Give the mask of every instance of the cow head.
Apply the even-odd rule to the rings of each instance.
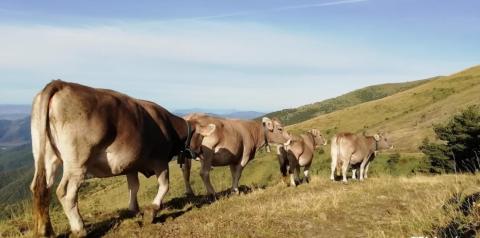
[[[267,117],[263,117],[262,122],[265,131],[266,139],[269,143],[279,144],[283,144],[287,142],[290,138],[290,136],[288,132],[284,131],[284,129],[281,123],[278,119],[275,118],[271,119]]]
[[[327,143],[327,141],[320,132],[320,131],[316,129],[312,129],[308,131],[308,132],[313,135],[315,146],[317,148],[321,146],[322,145],[326,145]]]
[[[379,133],[378,133],[373,136],[376,142],[377,150],[389,149],[393,149],[393,143],[392,145],[390,141],[389,143],[387,136],[385,136],[385,133],[381,132]]]
[[[198,156],[201,153],[202,143],[205,137],[211,136],[217,130],[217,126],[210,120],[205,119],[203,114],[193,114],[188,116],[184,118],[188,121],[192,128],[191,137],[189,147],[192,152]]]

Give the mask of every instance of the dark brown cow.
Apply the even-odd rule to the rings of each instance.
[[[375,136],[358,135],[350,133],[339,133],[331,139],[331,156],[332,160],[331,165],[331,180],[334,180],[334,173],[336,169],[338,175],[341,167],[343,182],[347,182],[347,173],[349,165],[359,165],[360,169],[360,181],[367,177],[369,164],[375,155],[375,152],[381,150],[394,148],[388,141],[387,137],[382,133],[373,135]]]
[[[35,163],[35,173],[31,186],[33,194],[33,217],[35,225],[34,230],[35,236],[54,236],[49,214],[50,193],[58,167],[63,166],[63,175],[56,193],[67,217],[73,234],[79,236],[85,236],[86,232],[78,207],[77,196],[78,190],[87,173],[100,177],[127,175],[131,211],[138,212],[137,194],[138,188],[137,171],[148,177],[155,174],[159,185],[158,192],[151,206],[146,211],[145,217],[147,221],[152,221],[169,187],[168,162],[184,148],[187,135],[187,121],[174,115],[155,103],[135,99],[128,96],[111,90],[97,89],[57,80],[50,83],[35,97],[33,104],[31,126],[33,152]]]

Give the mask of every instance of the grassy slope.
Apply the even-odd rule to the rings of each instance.
[[[109,237],[130,237],[134,236],[151,237],[160,235],[170,237],[178,236],[211,237],[239,237],[256,236],[275,237],[279,233],[287,236],[328,237],[339,235],[349,237],[405,236],[428,233],[436,229],[448,227],[454,219],[461,224],[477,224],[473,221],[479,217],[475,210],[473,215],[462,215],[460,212],[441,208],[458,192],[463,196],[470,195],[477,191],[480,183],[480,176],[438,176],[434,177],[416,176],[390,176],[379,172],[384,161],[376,162],[371,169],[373,178],[362,183],[354,181],[347,185],[329,182],[327,174],[327,161],[320,155],[314,162],[312,183],[289,189],[282,184],[274,154],[261,153],[257,159],[247,166],[241,180],[241,184],[249,186],[251,192],[238,197],[223,197],[211,205],[201,198],[190,200],[183,197],[184,187],[180,169],[173,161],[170,166],[171,187],[166,199],[165,209],[157,216],[156,225],[143,226],[141,218],[125,216],[124,210],[127,206],[128,195],[125,177],[87,180],[80,193],[80,203],[81,211],[91,235],[96,236],[105,235]],[[0,221],[0,236],[15,236],[31,234],[28,228],[32,226],[29,203],[23,203],[23,210],[13,211],[13,219]],[[144,206],[150,203],[157,190],[155,179],[141,176],[139,197],[140,205]],[[230,174],[228,168],[215,168],[212,172],[212,181],[217,191],[226,191],[230,186]],[[64,234],[68,232],[68,224],[65,216],[59,207],[53,207],[52,220],[57,233]],[[198,175],[199,163],[195,162],[192,176],[193,188],[197,194],[204,194],[205,190]]]
[[[480,104],[480,65],[447,77],[443,77],[402,92],[377,100],[361,104],[314,118],[298,124],[292,125],[289,129],[295,131],[301,131],[316,127],[329,135],[339,131],[346,131],[359,132],[365,130],[372,133],[378,130],[383,130],[388,132],[398,151],[407,152],[415,152],[423,139],[427,136],[433,137],[432,124],[444,122],[454,114],[471,104]]]
[[[252,191],[244,195],[231,197],[223,197],[211,205],[201,198],[191,199],[183,198],[184,187],[180,170],[175,163],[171,163],[171,188],[165,200],[166,204],[154,225],[144,226],[140,217],[126,217],[124,210],[127,205],[128,196],[125,178],[121,177],[105,179],[90,179],[80,192],[80,206],[90,234],[94,236],[104,235],[108,237],[130,237],[134,236],[151,237],[162,235],[168,237],[249,237],[253,236],[276,237],[279,233],[289,237],[326,237],[339,236],[402,237],[424,234],[448,227],[459,229],[454,221],[460,224],[477,224],[479,215],[477,210],[473,210],[473,214],[464,215],[455,209],[458,204],[448,205],[448,201],[457,196],[459,201],[477,191],[480,184],[480,176],[455,176],[451,175],[430,177],[421,176],[399,177],[375,174],[365,182],[353,182],[347,185],[329,182],[320,160],[315,160],[313,181],[307,185],[302,185],[296,188],[287,188],[281,181],[277,163],[273,154],[263,155],[248,165],[241,179],[241,184],[247,185]],[[13,219],[0,221],[0,236],[12,236],[29,235],[32,224],[29,203],[22,204],[26,210],[13,212]],[[157,186],[154,178],[147,179],[141,176],[139,198],[141,207],[149,204],[157,192]],[[217,191],[227,190],[230,186],[230,174],[227,168],[215,168],[212,172],[212,181]],[[52,210],[52,221],[57,232],[64,235],[68,230],[68,224],[65,216],[58,206]],[[199,163],[194,163],[193,188],[197,193],[204,194],[205,189],[198,175]]]
[[[376,100],[423,84],[441,77],[434,77],[436,78],[400,83],[394,83],[375,85],[356,90],[340,96],[322,101],[306,105],[296,108],[282,110],[266,114],[269,117],[277,117],[286,125],[291,125],[325,114],[370,101]]]
[[[29,197],[29,185],[33,176],[33,162],[31,148],[30,144],[0,151],[0,219],[5,216],[10,206],[27,197]]]

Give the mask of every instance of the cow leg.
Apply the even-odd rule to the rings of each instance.
[[[164,197],[168,191],[169,189],[169,172],[168,163],[162,163],[159,168],[155,170],[155,172],[159,186],[157,194],[154,199],[150,207],[148,207],[145,211],[144,216],[144,220],[145,224],[149,224],[153,223],[154,219],[155,218],[157,213],[161,208],[161,204]]]
[[[295,186],[297,185],[296,181],[296,177],[295,174],[298,178],[297,170],[298,172],[298,164],[294,156],[293,156],[290,151],[287,155],[287,156],[289,163],[290,184],[291,186]]]
[[[288,184],[287,179],[288,172],[287,174],[288,166],[288,160],[286,157],[283,147],[279,146],[277,146],[277,157],[279,162],[281,174],[282,174],[283,181],[287,184]]]
[[[86,171],[86,169],[81,167],[75,167],[69,166],[65,163],[63,175],[60,183],[57,189],[57,196],[69,221],[72,233],[76,236],[80,237],[84,237],[87,235],[82,218],[79,212],[78,201],[78,190],[82,182],[83,182]]]
[[[303,177],[304,182],[309,183],[310,180],[309,175],[309,169],[311,165],[312,164],[307,164],[304,168],[304,179]]]
[[[333,181],[335,180],[335,175],[337,164],[338,157],[337,159],[337,157],[338,155],[336,138],[335,136],[332,140],[331,145],[331,173],[330,180]]]
[[[356,180],[357,179],[356,176],[357,169],[352,169],[352,180]]]
[[[243,171],[243,168],[240,163],[235,165],[230,165],[230,169],[232,174],[232,194],[239,194],[239,191],[238,186],[242,171]]]
[[[30,188],[33,194],[34,222],[34,237],[40,236],[41,237],[55,237],[55,235],[51,223],[49,213],[49,208],[51,197],[51,192],[58,169],[61,164],[61,162],[51,149],[46,149],[45,153],[45,162],[44,166],[39,164],[37,160],[35,162],[35,174]],[[51,148],[48,145],[47,148]]]
[[[364,173],[366,173],[364,175],[364,179],[367,179],[368,177],[368,171],[370,163],[370,161],[368,161],[366,165]]]
[[[349,165],[349,161],[344,161],[342,165],[342,174],[343,180],[342,180],[345,184],[347,181],[347,174]]]
[[[360,166],[360,173],[359,178],[360,176],[360,181],[363,181],[364,179],[364,173],[365,167],[368,161],[368,158],[363,161],[362,162]]]
[[[211,196],[215,197],[215,191],[210,181],[210,178],[209,173],[211,169],[211,160],[209,157],[205,157],[201,162],[201,166],[200,175],[206,188],[207,192],[208,195]]]
[[[335,175],[334,175],[336,170],[337,162],[336,157],[333,157],[332,155],[331,169],[331,173],[330,180],[334,181],[335,179]]]
[[[298,186],[301,182],[300,177],[300,166],[298,163],[295,169],[295,182]]]
[[[185,162],[182,168],[182,169],[184,180],[186,192],[187,197],[188,196],[194,196],[194,193],[190,183],[190,179],[191,163],[191,159],[185,159]]]
[[[139,207],[137,199],[137,195],[139,188],[139,184],[138,173],[134,172],[136,173],[130,173],[126,175],[127,179],[129,194],[129,210],[135,214],[139,213]]]

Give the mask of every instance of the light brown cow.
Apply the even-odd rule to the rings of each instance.
[[[343,182],[347,182],[347,173],[349,165],[359,165],[360,169],[360,173],[359,176],[361,181],[368,176],[368,170],[370,161],[375,157],[375,152],[384,149],[390,149],[394,147],[388,141],[387,137],[382,133],[372,136],[360,135],[349,133],[339,133],[331,139],[331,156],[332,160],[331,165],[331,180],[335,180],[334,173],[336,169],[338,176],[341,168],[343,178]],[[354,174],[357,171],[353,171]]]
[[[87,236],[79,210],[77,199],[78,190],[87,173],[100,177],[127,175],[130,200],[129,207],[133,212],[138,212],[137,193],[139,185],[137,171],[148,177],[155,174],[159,185],[158,192],[151,205],[146,211],[145,216],[146,221],[152,222],[169,187],[168,163],[173,156],[184,150],[189,126],[185,120],[172,114],[155,103],[134,99],[128,96],[111,90],[97,89],[57,80],[50,83],[36,96],[33,102],[31,125],[32,146],[35,163],[35,174],[32,182],[34,231],[35,236],[53,236],[54,232],[51,225],[49,214],[50,193],[59,167],[63,166],[63,175],[56,191],[57,196],[68,219],[72,233],[77,236]]]
[[[224,119],[201,114],[191,114],[184,118],[195,128],[190,147],[200,157],[201,167],[200,174],[205,185],[208,194],[214,197],[215,191],[210,181],[209,174],[212,166],[230,166],[232,177],[232,193],[238,193],[238,183],[243,169],[249,161],[253,159],[257,150],[265,145],[268,148],[269,143],[283,144],[289,139],[288,134],[284,132],[281,123],[275,119],[263,118],[262,122],[258,122],[249,120]],[[183,168],[186,191],[187,194],[193,194],[189,179],[190,175],[190,161],[186,160]]]
[[[326,145],[328,143],[317,129],[313,129],[299,136],[291,136],[291,138],[283,147],[281,146],[277,147],[277,155],[280,165],[280,169],[285,181],[287,176],[287,169],[290,176],[290,185],[295,186],[300,183],[299,175],[301,167],[304,167],[304,175],[303,180],[308,183],[309,181],[309,169],[313,160],[314,154],[314,150],[322,145]]]

